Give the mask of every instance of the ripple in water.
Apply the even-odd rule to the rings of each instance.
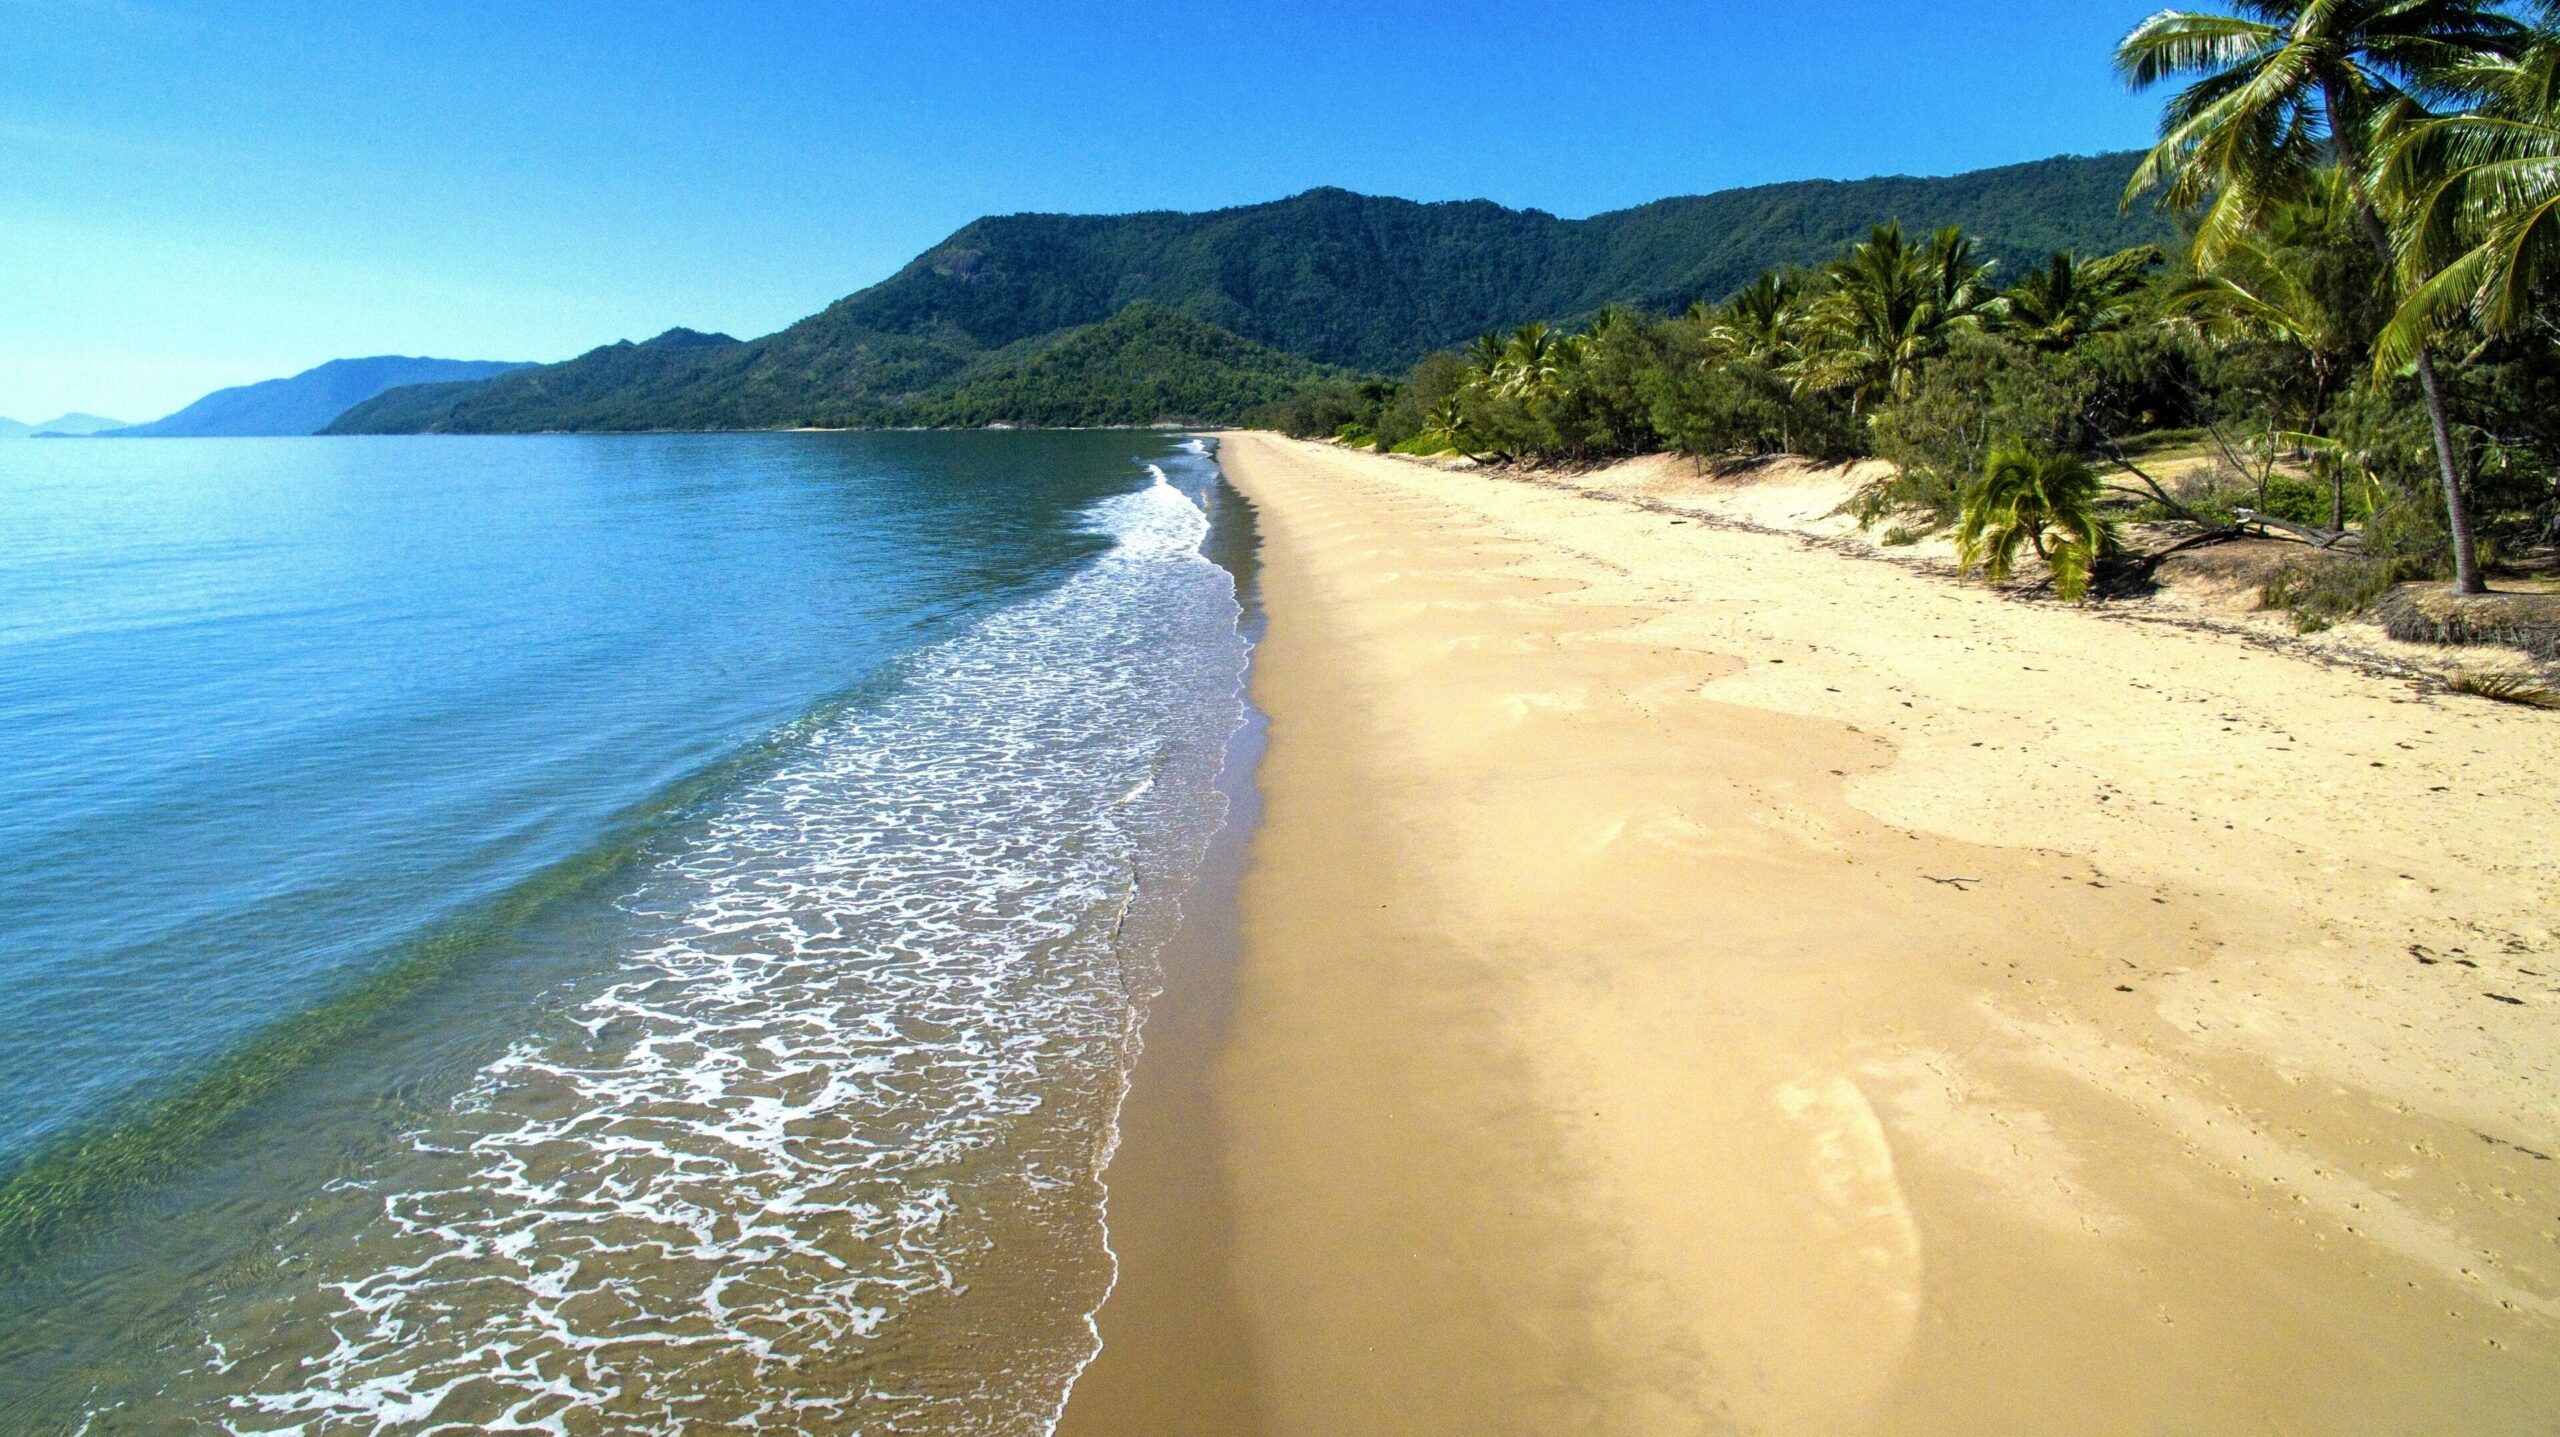
[[[1198,555],[1206,520],[1159,472],[1156,486],[1097,506],[1116,547],[1058,589],[923,655],[889,698],[829,722],[722,805],[628,897],[644,939],[554,1034],[514,1046],[383,1169],[346,1177],[328,1197],[355,1215],[323,1250],[288,1255],[284,1276],[217,1308],[199,1367],[160,1395],[175,1417],[251,1432],[1040,1431],[1052,1425],[1072,1377],[1097,1347],[1091,1320],[1111,1281],[1098,1184],[1158,946],[1216,821],[1215,766],[1238,712],[1241,652],[1229,579]],[[106,1431],[153,1414],[130,1408],[94,1425]]]

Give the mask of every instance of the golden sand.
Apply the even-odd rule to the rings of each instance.
[[[1212,1090],[1226,1221],[1131,1269],[1122,1298],[1141,1306],[1204,1276],[1243,1337],[1186,1355],[1179,1321],[1120,1336],[1106,1307],[1100,1377],[1119,1433],[1205,1431],[1175,1393],[1126,1376],[1195,1362],[1248,1369],[1252,1420],[1269,1433],[2529,1432],[2560,1426],[2560,723],[2551,715],[2410,688],[2233,637],[2022,602],[1894,566],[1551,487],[1240,434],[1221,458],[1260,510],[1270,627],[1253,682],[1272,729],[1242,902],[1242,963]]]

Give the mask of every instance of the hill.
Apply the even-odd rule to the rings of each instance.
[[[31,435],[34,431],[34,426],[5,418],[0,418],[0,439],[21,438]]]
[[[124,426],[123,421],[81,412],[70,412],[47,421],[26,427],[26,434],[32,437],[86,437]]]
[[[1140,302],[1025,358],[991,364],[976,376],[914,406],[917,421],[941,426],[980,426],[997,423],[1050,427],[1222,422],[1328,377],[1348,377],[1340,371],[1251,342],[1218,327],[1151,303]]]
[[[1340,371],[1270,349],[1174,311],[1141,302],[1106,320],[979,355],[955,346],[883,336],[836,351],[807,352],[678,330],[644,343],[619,342],[565,363],[482,383],[422,385],[391,391],[340,416],[330,433],[605,431],[662,428],[768,427],[792,423],[976,426],[1000,423],[1049,426],[1222,422]],[[810,404],[797,418],[787,404],[794,378],[806,381]]]
[[[1324,188],[1272,203],[1200,214],[1020,215],[976,220],[887,279],[775,334],[746,342],[682,331],[438,394],[391,393],[343,417],[337,432],[773,427],[796,424],[905,424],[965,411],[958,396],[1002,368],[1016,385],[1036,382],[1021,362],[1141,302],[1193,318],[1263,347],[1329,366],[1400,371],[1428,352],[1531,319],[1571,320],[1615,301],[1663,311],[1723,297],[1765,268],[1823,260],[1888,217],[1918,228],[1960,223],[2013,273],[2057,247],[2099,252],[2171,237],[2164,217],[2117,210],[2133,155],[2059,158],[1946,178],[1800,182],[1675,199],[1577,221],[1478,201],[1427,204]]]
[[[105,431],[106,437],[225,437],[311,435],[325,428],[342,412],[392,388],[423,383],[477,381],[526,366],[517,362],[452,360],[399,356],[333,360],[290,377],[219,390],[162,419],[144,424]]]
[[[989,348],[1095,319],[1140,298],[1181,310],[1278,349],[1364,370],[1402,370],[1426,354],[1529,319],[1572,319],[1616,301],[1660,311],[1723,298],[1765,268],[1823,261],[1889,217],[1921,229],[1959,223],[2013,273],[2060,247],[2096,253],[2168,238],[2170,226],[2155,213],[2119,214],[2119,202],[2136,156],[2066,157],[1946,178],[1799,182],[1673,199],[1577,221],[1475,201],[1427,204],[1324,188],[1268,204],[1203,214],[1161,213],[1106,217],[1025,215],[977,220],[879,285],[843,300],[800,328],[906,334],[952,329]]]

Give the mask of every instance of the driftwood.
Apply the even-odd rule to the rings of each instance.
[[[2142,481],[2148,492],[2113,484],[2105,485],[2108,490],[2131,497],[2152,499],[2185,520],[2200,523],[2205,522],[2196,512],[2169,494],[2160,481],[2136,465],[2116,441],[2096,425],[2093,416],[2084,415],[2084,421],[2118,466]]]
[[[2324,550],[2345,545],[2361,546],[2355,536],[2345,531],[2334,531],[2302,525],[2270,516],[2248,508],[2239,508],[2234,511],[2241,525],[2254,525],[2282,532]]]

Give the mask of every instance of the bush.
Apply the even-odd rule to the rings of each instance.
[[[2298,633],[2316,633],[2364,612],[2401,582],[2401,569],[2390,561],[2341,557],[2291,560],[2261,587],[2261,608],[2289,611]]]
[[[1942,525],[1959,513],[1967,487],[1983,471],[1995,446],[2009,440],[2042,451],[2078,452],[2084,435],[2084,415],[2096,384],[2086,370],[2067,359],[2049,359],[1995,338],[1963,336],[1927,370],[1913,395],[1878,412],[1873,425],[1875,452],[1894,466],[1895,474],[1862,490],[1854,510],[1865,524],[1900,512],[1917,512]]]
[[[1244,420],[1249,427],[1270,429],[1300,439],[1330,438],[1361,418],[1360,399],[1351,385],[1330,384],[1304,390],[1274,403],[1248,411]]]

